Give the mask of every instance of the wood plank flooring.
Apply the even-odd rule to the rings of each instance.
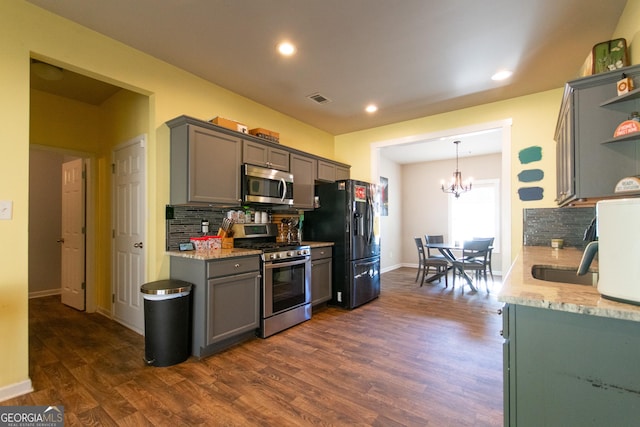
[[[30,300],[30,373],[35,392],[5,401],[1,405],[64,405],[66,426],[165,426],[317,426],[502,426],[502,356],[501,319],[496,310],[502,306],[496,299],[497,288],[488,296],[483,284],[479,292],[445,289],[443,283],[418,287],[414,282],[416,269],[402,268],[382,275],[382,295],[375,301],[351,311],[330,307],[316,312],[311,320],[267,339],[256,339],[202,360],[192,358],[181,364],[164,368],[148,367],[143,362],[145,338],[98,314],[85,314],[62,305],[57,296]]]

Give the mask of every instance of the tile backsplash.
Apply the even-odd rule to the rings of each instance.
[[[209,230],[211,235],[215,235],[222,224],[223,218],[226,216],[228,209],[222,209],[205,206],[201,207],[197,206],[176,205],[174,206],[166,206],[166,250],[171,251],[178,250],[180,243],[189,242],[191,237],[201,236],[201,222],[204,218],[209,221]],[[273,222],[280,224],[283,218],[291,218],[299,216],[294,213],[275,213],[269,212]]]
[[[595,207],[567,207],[563,208],[534,208],[524,209],[523,218],[523,244],[526,246],[551,246],[551,239],[556,238],[564,239],[564,246],[583,248],[588,244],[583,239],[585,229],[588,227],[595,215]]]
[[[201,221],[206,218],[209,222],[209,230],[214,234],[222,224],[222,221],[226,214],[226,210],[216,209],[209,207],[187,206],[167,206],[166,223],[166,250],[178,250],[180,243],[189,242],[190,237],[201,236]]]

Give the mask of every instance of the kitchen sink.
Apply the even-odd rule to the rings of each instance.
[[[584,275],[580,276],[577,275],[577,268],[565,267],[567,268],[559,267],[555,267],[540,265],[534,265],[532,268],[532,273],[533,277],[540,280],[573,284],[593,286],[596,286],[598,281],[598,273],[590,271]]]

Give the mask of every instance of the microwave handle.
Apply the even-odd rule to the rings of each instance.
[[[281,195],[281,202],[284,202],[284,200],[286,196],[286,191],[287,189],[286,182],[282,177],[280,180],[280,184],[282,188]]]

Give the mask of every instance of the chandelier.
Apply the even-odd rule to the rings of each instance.
[[[472,186],[471,182],[466,183],[468,184],[463,183],[461,173],[458,167],[458,146],[461,141],[453,141],[456,146],[456,169],[454,173],[451,182],[445,187],[444,180],[441,187],[443,192],[453,194],[457,198],[463,193],[471,190]]]

